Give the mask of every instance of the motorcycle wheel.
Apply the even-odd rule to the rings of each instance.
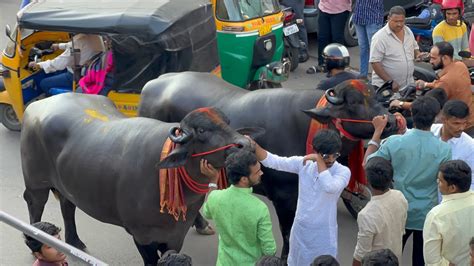
[[[290,66],[290,71],[292,72],[298,67],[299,61],[299,49],[294,47],[285,47],[285,53],[283,57],[289,59],[291,65]]]
[[[12,106],[7,104],[0,104],[0,120],[3,125],[8,129],[12,131],[20,131],[21,129],[21,124],[16,115],[14,110]]]
[[[354,219],[357,219],[357,216],[359,212],[363,209],[370,200],[372,195],[368,187],[364,185],[360,184],[359,183],[360,188],[359,191],[361,192],[351,192],[346,189],[344,191],[341,196],[344,204],[346,208]]]

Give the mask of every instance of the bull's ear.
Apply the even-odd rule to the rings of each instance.
[[[317,120],[318,122],[323,123],[329,123],[329,122],[332,118],[329,108],[312,108],[314,109],[304,110],[303,111],[303,112],[312,118]]]
[[[252,139],[256,139],[264,134],[265,134],[266,130],[264,128],[258,127],[246,127],[244,128],[240,128],[235,130],[242,135],[247,135],[251,137]]]
[[[156,168],[160,169],[165,168],[175,168],[181,166],[183,166],[186,162],[188,152],[185,148],[181,148],[181,147],[174,150],[166,157],[163,160],[156,164]]]

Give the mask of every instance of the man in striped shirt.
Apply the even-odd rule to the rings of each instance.
[[[370,51],[370,48],[372,37],[383,25],[383,10],[384,12],[383,0],[357,0],[355,6],[353,17],[353,22],[354,22],[358,39],[358,43],[360,48],[360,78],[367,78],[368,74],[368,67]]]

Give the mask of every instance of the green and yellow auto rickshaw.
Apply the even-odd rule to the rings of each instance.
[[[124,1],[126,0],[108,1],[84,0],[78,1],[42,0],[33,1],[20,10],[17,16],[17,26],[13,29],[7,26],[6,34],[10,40],[3,52],[0,67],[0,120],[4,126],[12,130],[20,130],[24,110],[29,103],[45,97],[38,85],[42,79],[54,74],[46,74],[43,70],[28,69],[28,62],[35,58],[42,60],[51,59],[59,55],[61,51],[50,53],[37,53],[38,50],[49,48],[52,43],[71,41],[71,35],[80,33],[107,36],[112,42],[114,69],[112,89],[106,94],[124,114],[131,116],[136,115],[141,90],[144,84],[164,73],[186,71],[210,72],[217,68],[219,63],[217,51],[216,32],[211,3],[207,0],[192,0],[154,1],[146,0]]]
[[[283,39],[283,13],[277,0],[212,0],[217,32],[217,41],[222,74],[223,79],[237,86],[244,88],[254,88],[277,87],[288,78],[290,65],[288,61],[281,61],[284,48]]]

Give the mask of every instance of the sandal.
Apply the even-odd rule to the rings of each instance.
[[[214,235],[215,233],[215,232],[211,226],[209,225],[205,226],[207,227],[200,229],[202,228],[199,228],[195,227],[195,230],[201,235]]]
[[[311,67],[307,69],[306,73],[309,74],[322,73],[326,72],[324,67],[319,65],[320,66],[311,66]]]

